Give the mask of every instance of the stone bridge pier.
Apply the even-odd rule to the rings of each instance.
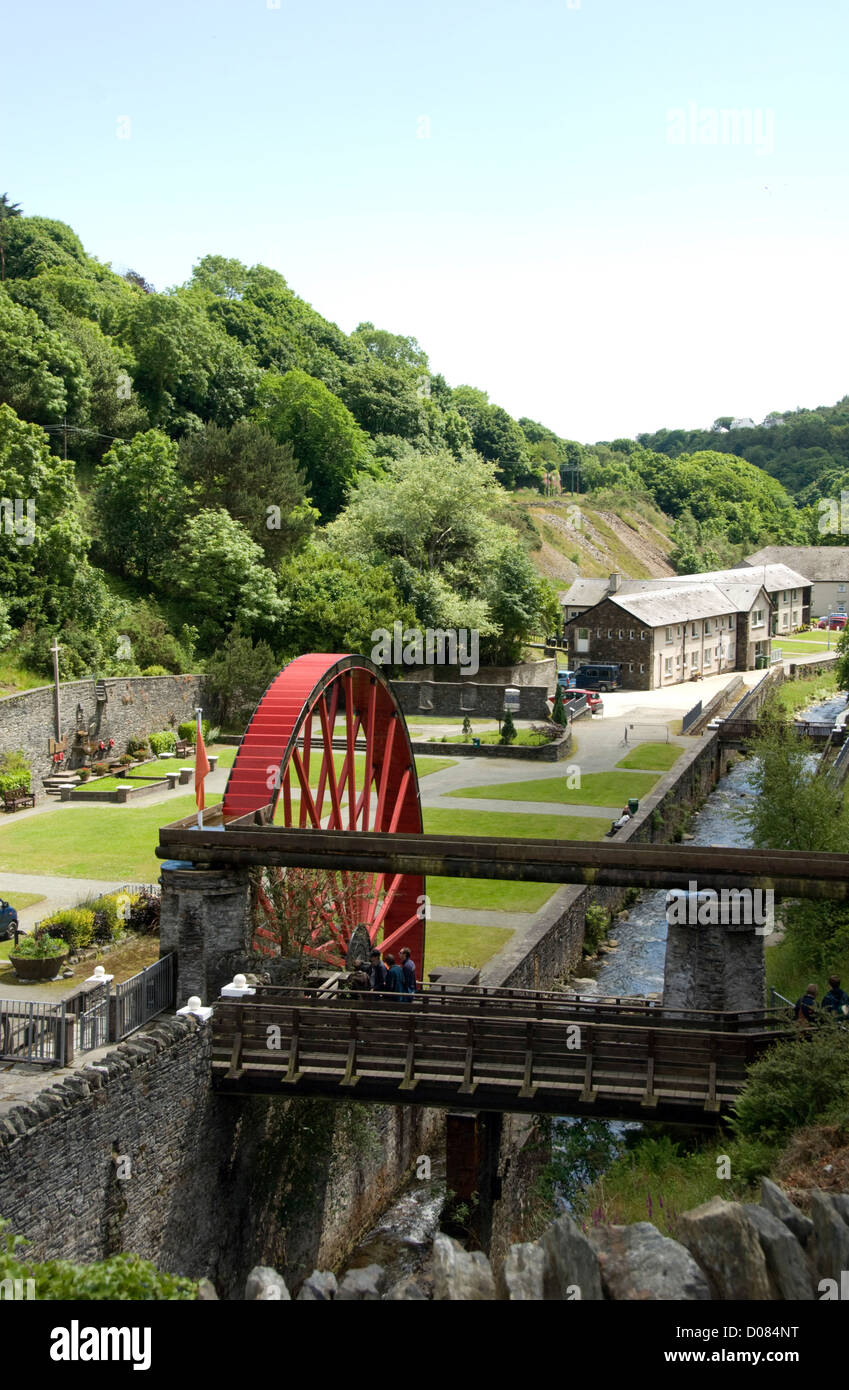
[[[176,999],[179,1007],[191,996],[198,995],[206,1005],[219,996],[221,987],[229,982],[251,952],[250,893],[248,870],[240,868],[162,868],[162,889],[160,939],[162,955],[172,951],[177,957]]]
[[[765,976],[764,937],[753,924],[677,924],[671,921],[667,930],[663,1000],[664,1007],[730,1011],[763,1009],[765,1002]]]

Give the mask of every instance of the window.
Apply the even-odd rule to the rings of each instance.
[[[577,628],[577,637],[579,641],[589,641],[590,631],[588,628]]]
[[[680,667],[681,665],[681,657],[680,652],[676,657],[676,667]]]
[[[673,640],[673,631],[671,627],[667,627],[665,631],[665,639],[666,643],[671,643]]]
[[[642,675],[645,671],[645,668],[644,664],[640,664],[639,670]]]
[[[798,600],[798,590],[794,589],[792,592],[792,601],[795,602]]]
[[[764,625],[764,609],[758,609],[753,611],[752,616],[752,627],[759,627]]]
[[[648,632],[645,630],[641,630],[640,636],[641,640],[646,640],[648,636]]]
[[[717,645],[715,651],[716,659],[721,662],[722,656],[722,649],[721,645]]]
[[[782,600],[786,603],[789,598],[789,591],[784,591],[782,595]]]
[[[633,672],[634,668],[634,664],[629,662],[628,667],[629,672]]]
[[[670,657],[665,659],[664,668],[664,674],[668,676],[672,674],[672,658]]]
[[[694,650],[691,654],[691,664],[692,668],[697,668],[699,664],[699,655],[698,651]]]
[[[675,631],[676,638],[680,638],[682,630],[680,625],[677,625]]]
[[[711,624],[709,619],[704,622],[704,635],[710,635],[711,631]]]
[[[846,590],[846,584],[838,584],[837,589],[837,593],[844,593]]]
[[[733,614],[730,614],[728,622],[729,630],[733,630],[735,625],[735,618]]]
[[[609,641],[612,637],[612,629],[608,629],[607,632],[607,638]]]
[[[706,666],[712,664],[712,653],[710,648],[706,648],[704,654],[704,665]]]
[[[797,610],[793,612],[792,619],[794,627],[798,626],[799,620],[799,615]]]
[[[634,640],[635,633],[634,630],[629,630],[629,640]]]
[[[788,627],[789,619],[789,613],[785,610],[781,616],[781,627],[785,629]]]
[[[698,631],[697,624],[693,623],[691,626],[691,636],[694,638],[698,636]]]
[[[618,639],[621,640],[624,638],[624,630],[620,629],[618,631]]]
[[[602,634],[602,630],[598,627],[596,631],[597,638],[601,638]]]

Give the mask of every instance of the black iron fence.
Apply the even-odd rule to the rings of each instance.
[[[175,956],[169,954],[129,979],[116,985],[114,996],[114,1019],[113,1040],[119,1041],[153,1017],[167,1009],[173,1004],[175,987]]]
[[[65,1003],[9,1000],[0,1000],[0,1060],[16,1062],[35,1063],[64,1066],[67,1054],[72,1053],[74,1020]]]

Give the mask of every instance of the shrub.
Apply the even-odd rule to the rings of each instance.
[[[29,959],[44,959],[62,956],[67,953],[68,946],[65,940],[54,934],[40,933],[36,936],[26,935],[19,937],[18,945],[14,948],[13,955]]]
[[[141,675],[149,677],[156,676],[165,676],[170,674],[163,665],[152,665],[145,668],[141,671]]]
[[[135,738],[129,738],[127,745],[127,750],[129,754],[133,755],[146,754],[148,746],[146,738],[139,739]]]
[[[504,745],[508,745],[515,741],[517,737],[517,732],[511,711],[507,710],[504,716],[500,738],[500,743]]]
[[[463,720],[462,729],[463,741],[467,743],[471,738],[473,731],[471,721],[468,715],[466,715]]]
[[[92,770],[95,776],[101,776],[109,774],[109,765],[104,762],[98,762],[93,765]]]
[[[143,892],[135,897],[132,903],[128,925],[130,930],[141,935],[158,935],[160,927],[160,915],[161,901],[158,895],[147,894]]]
[[[735,1106],[734,1126],[739,1134],[765,1141],[775,1141],[797,1130],[835,1114],[845,1113],[849,1105],[849,1036],[842,1027],[823,1018],[817,1026],[795,1037],[780,1041],[748,1068],[746,1084]]]
[[[606,934],[609,924],[610,916],[608,911],[599,905],[591,905],[585,913],[585,926],[583,950],[585,954],[594,954]]]
[[[0,792],[20,790],[27,792],[31,790],[32,772],[26,756],[23,750],[18,749],[0,754]]]
[[[196,720],[181,722],[178,727],[178,735],[180,740],[194,742],[196,735]],[[207,742],[210,728],[209,720],[202,717],[201,722],[201,727],[204,741]]]
[[[7,1223],[0,1219],[0,1281],[33,1278],[38,1300],[128,1300],[139,1301],[194,1300],[197,1296],[197,1285],[195,1281],[161,1272],[150,1262],[135,1254],[121,1254],[87,1265],[76,1265],[64,1260],[40,1262],[25,1262],[23,1248],[27,1243],[23,1238],[14,1236],[6,1229]]]
[[[91,777],[91,769],[87,767],[82,767],[78,769],[78,775],[81,782],[85,782]]]
[[[123,906],[127,899],[127,894],[109,894],[94,900],[87,905],[93,912],[93,942],[99,945],[106,944],[120,936],[126,926],[122,911]]]
[[[119,761],[123,766],[128,766],[135,761],[131,753],[126,753],[120,757]]]
[[[176,748],[177,737],[172,730],[167,730],[151,734],[149,740],[151,751],[158,756],[167,752],[174,752]]]
[[[91,944],[94,930],[94,911],[90,908],[78,907],[60,910],[43,920],[42,927],[49,928],[52,936],[61,938],[70,947],[77,950],[82,949]]]

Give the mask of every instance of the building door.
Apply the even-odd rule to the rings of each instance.
[[[576,641],[575,648],[576,654],[588,654],[590,649],[590,644],[589,629],[578,627],[576,634]]]

